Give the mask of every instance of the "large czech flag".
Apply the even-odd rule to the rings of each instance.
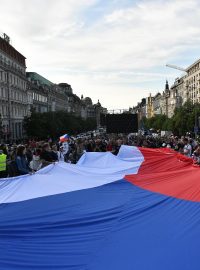
[[[23,270],[41,269],[54,270],[65,269],[78,270],[183,270],[200,270],[200,169],[191,165],[191,160],[177,155],[172,151],[159,150],[122,146],[117,157],[109,153],[85,153],[76,165],[61,163],[51,165],[32,175],[0,180],[0,270],[16,269]]]

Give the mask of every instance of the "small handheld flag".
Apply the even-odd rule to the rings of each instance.
[[[60,137],[60,142],[64,142],[69,140],[69,135],[68,134],[64,134],[64,135]]]

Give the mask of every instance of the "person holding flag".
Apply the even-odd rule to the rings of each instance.
[[[69,145],[68,140],[69,142],[69,136],[68,134],[64,134],[64,135],[60,137],[60,143],[62,143],[61,148],[62,150],[61,151],[64,157],[64,161],[67,162],[68,162],[69,150]]]

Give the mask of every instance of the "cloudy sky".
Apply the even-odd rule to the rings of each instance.
[[[110,108],[121,109],[136,105],[139,100],[150,93],[154,94],[163,90],[166,78],[171,85],[175,78],[182,75],[182,72],[165,67],[166,63],[175,64],[182,67],[186,67],[200,58],[200,0],[194,0],[71,0],[0,0],[0,32],[4,32],[10,36],[13,46],[27,58],[27,71],[35,71],[55,83],[64,82],[71,84],[74,92],[78,95],[90,96],[95,103],[99,99],[103,106]]]

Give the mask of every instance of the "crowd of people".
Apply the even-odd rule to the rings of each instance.
[[[121,145],[129,145],[142,147],[155,148],[165,147],[170,148],[188,157],[192,157],[195,163],[200,164],[200,145],[197,140],[193,139],[188,136],[179,138],[172,135],[168,137],[139,136],[129,135],[109,135],[105,134],[94,138],[80,138],[82,139],[69,138],[69,140],[62,142],[53,142],[52,140],[40,141],[31,140],[24,144],[2,144],[0,147],[0,177],[10,177],[28,174],[32,174],[50,164],[54,164],[60,161],[75,164],[84,152],[105,152],[109,151],[115,155],[117,155]]]
[[[38,142],[32,141],[27,144],[23,145],[24,144],[15,145],[17,144],[9,145],[1,145],[0,150],[0,177],[11,177],[20,175],[31,174],[50,164],[54,163],[59,161],[58,150],[57,144],[51,144],[51,146],[49,142]]]

